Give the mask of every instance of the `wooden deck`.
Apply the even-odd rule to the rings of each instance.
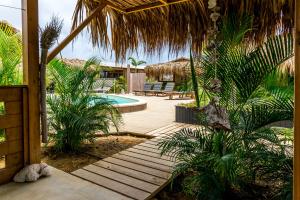
[[[138,200],[149,199],[153,197],[170,182],[172,168],[175,163],[169,156],[160,156],[157,144],[160,138],[173,133],[183,128],[188,128],[186,127],[194,128],[195,126],[187,124],[177,123],[173,123],[169,125],[149,132],[147,134],[155,137],[154,138],[113,155],[113,156],[104,159],[71,173],[74,175],[90,182],[100,187],[103,187],[124,196],[122,199],[136,199]]]

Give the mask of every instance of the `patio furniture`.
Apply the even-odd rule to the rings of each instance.
[[[146,96],[146,91],[148,91],[152,89],[153,84],[151,83],[145,83],[144,85],[144,89],[142,90],[137,90],[133,91],[135,95],[139,94],[140,93],[144,93]]]
[[[165,92],[164,94],[169,97],[170,100],[173,99],[174,96],[177,95],[178,95],[179,98],[183,98],[184,96],[186,97],[191,96],[189,97],[193,99],[194,97],[194,92],[190,91],[172,91],[170,92]]]
[[[102,78],[98,80],[94,83],[92,92],[101,93],[108,93],[106,92],[110,91],[114,84],[115,79],[106,78]]]
[[[166,93],[171,92],[175,91],[174,90],[175,84],[174,82],[167,82],[167,84],[166,84],[164,89],[161,91],[156,92],[156,95],[160,95],[160,94],[164,96],[166,96]]]
[[[154,83],[153,88],[154,89],[145,91],[145,96],[147,96],[147,94],[156,95],[156,93],[161,91],[162,85],[162,83],[160,82],[156,82],[158,83]]]

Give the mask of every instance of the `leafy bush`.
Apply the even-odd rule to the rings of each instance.
[[[0,85],[6,85],[21,84],[22,82],[22,69],[20,65],[21,64],[22,52],[22,47],[21,36],[20,34],[15,32],[13,28],[7,25],[4,25],[0,27]]]
[[[265,87],[266,78],[276,70],[278,66],[293,55],[293,41],[291,35],[277,36],[269,39],[260,47],[249,49],[242,41],[243,35],[247,33],[247,28],[242,21],[237,27],[230,27],[235,23],[225,24],[222,31],[223,38],[215,52],[209,50],[205,51],[200,65],[202,73],[200,78],[202,89],[212,97],[218,96],[220,99],[217,105],[218,114],[224,109],[228,116],[230,127],[226,128],[209,123],[209,116],[203,112],[199,118],[203,127],[196,130],[184,129],[164,139],[160,144],[163,154],[171,154],[178,162],[173,173],[174,177],[181,173],[185,175],[183,183],[185,192],[198,199],[254,199],[266,199],[270,198],[291,199],[292,161],[292,154],[291,141],[284,129],[275,129],[267,126],[272,123],[284,120],[293,120],[293,113],[294,105],[292,97],[286,90],[276,90]],[[207,90],[216,78],[221,81],[221,89],[218,93]],[[265,191],[273,193],[268,196]],[[217,52],[218,59],[214,60]]]
[[[82,69],[74,69],[57,60],[52,61],[49,65],[50,72],[56,84],[54,95],[48,96],[47,101],[50,111],[50,125],[55,130],[55,134],[52,135],[56,150],[66,152],[75,152],[79,150],[82,142],[87,141],[93,142],[95,138],[95,132],[100,131],[104,133],[108,133],[111,123],[117,127],[120,120],[120,115],[118,111],[107,99],[90,93],[93,84],[98,73],[89,70],[90,66],[99,64],[96,58],[92,58],[86,62]]]
[[[110,91],[110,92],[117,93],[121,93],[122,91],[126,91],[126,81],[124,76],[120,76],[119,78],[115,80],[113,86]]]

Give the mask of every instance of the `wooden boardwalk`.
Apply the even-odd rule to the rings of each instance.
[[[171,174],[172,169],[175,163],[168,155],[160,156],[157,144],[160,141],[159,138],[173,133],[183,128],[196,128],[192,125],[179,123],[173,123],[169,125],[149,132],[146,134],[154,137],[154,138],[113,155],[113,156],[104,159],[71,173],[74,175],[90,182],[96,185],[107,189],[122,196],[122,199],[135,199],[139,200],[150,199],[153,197],[170,182]]]

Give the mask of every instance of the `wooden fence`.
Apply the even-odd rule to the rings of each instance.
[[[28,149],[28,118],[26,117],[28,113],[28,106],[27,87],[25,86],[16,86],[12,87],[0,87],[0,101],[1,105],[0,120],[0,129],[1,133],[0,148],[0,184],[2,184],[10,181],[15,173],[19,170],[27,163],[29,158]],[[24,113],[27,113],[25,116]]]
[[[146,74],[144,73],[130,73],[130,79],[129,84],[130,82],[129,92],[131,92],[139,90],[143,90],[144,85],[146,77]]]

